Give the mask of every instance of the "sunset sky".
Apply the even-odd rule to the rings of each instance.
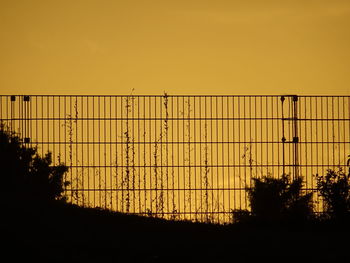
[[[131,94],[161,94],[165,91],[169,94],[299,94],[350,95],[350,0],[210,0],[174,0],[152,1],[130,0],[126,1],[90,0],[0,0],[0,94]]]

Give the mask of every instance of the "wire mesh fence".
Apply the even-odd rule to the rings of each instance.
[[[147,215],[171,219],[186,219],[207,222],[224,223],[231,221],[232,209],[250,209],[246,189],[251,186],[252,178],[267,175],[278,177],[286,173],[292,177],[303,176],[305,183],[305,191],[315,191],[315,174],[324,174],[327,169],[338,169],[345,166],[350,149],[350,96],[172,96],[165,94],[160,96],[38,96],[0,96],[0,120],[12,131],[19,133],[25,144],[37,147],[40,153],[52,152],[54,163],[64,162],[70,169],[65,178],[72,183],[67,188],[65,194],[69,202],[88,207],[99,207],[127,213]],[[316,211],[323,208],[315,193]]]

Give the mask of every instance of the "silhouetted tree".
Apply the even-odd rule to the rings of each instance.
[[[307,220],[311,218],[313,214],[312,197],[312,193],[303,194],[302,191],[303,181],[301,177],[291,180],[290,176],[284,175],[280,178],[274,178],[267,176],[260,178],[253,178],[253,186],[247,190],[248,192],[251,209],[251,214],[246,210],[238,210],[234,211],[234,220],[237,222],[242,222],[250,220],[265,222],[299,222]]]
[[[347,175],[341,167],[338,171],[336,171],[329,169],[325,176],[316,175],[317,181],[317,187],[319,194],[324,200],[324,214],[329,218],[333,220],[343,220],[349,218],[350,212],[350,167]]]
[[[52,156],[50,152],[41,157],[37,152],[36,148],[24,146],[19,136],[12,132],[7,131],[6,126],[0,123],[0,169],[1,201],[8,202],[19,200],[41,201],[64,200],[66,199],[63,197],[64,187],[70,183],[64,180],[63,175],[68,169],[64,164],[60,163],[54,167],[52,164]]]

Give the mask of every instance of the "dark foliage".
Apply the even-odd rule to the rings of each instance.
[[[36,201],[41,201],[64,200],[63,193],[64,189],[69,183],[64,180],[64,174],[69,169],[62,163],[52,167],[52,158],[51,153],[47,153],[43,158],[39,155],[36,148],[28,147],[24,146],[19,136],[14,133],[7,131],[6,127],[1,123],[0,130],[0,172],[2,189],[1,194],[1,202],[10,203],[17,200]]]
[[[247,189],[251,208],[251,214],[244,210],[234,211],[234,222],[240,222],[254,221],[265,222],[300,222],[308,220],[313,216],[312,197],[312,193],[302,194],[302,188],[303,182],[301,177],[292,180],[288,175],[284,175],[280,178],[274,178],[266,176],[261,178],[253,178],[253,187]]]
[[[341,168],[337,171],[328,169],[325,176],[317,175],[317,187],[320,195],[324,201],[324,207],[325,209],[324,214],[329,218],[333,220],[344,220],[349,218],[350,212],[350,170],[347,175]]]

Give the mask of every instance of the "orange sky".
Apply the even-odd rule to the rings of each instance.
[[[165,91],[171,94],[308,94],[350,95],[350,1],[346,0],[210,0],[146,0],[111,1],[103,0],[56,0],[0,0],[0,94],[130,94],[134,88],[134,94],[161,94]]]

